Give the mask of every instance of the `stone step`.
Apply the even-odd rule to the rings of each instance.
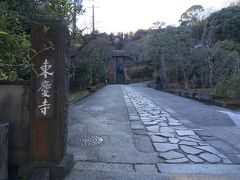
[[[34,170],[32,175],[30,179],[31,180],[49,180],[50,174],[49,169],[43,168],[38,169]]]
[[[74,170],[79,171],[101,171],[105,172],[107,171],[111,172],[140,173],[151,173],[172,174],[240,174],[240,165],[230,165],[208,164],[175,164],[157,163],[159,164],[151,163],[146,164],[142,163],[117,163],[97,162],[79,161],[74,165]]]
[[[66,176],[65,180],[95,180],[93,179],[102,180],[153,180],[170,180],[174,179],[181,180],[196,180],[200,179],[207,180],[239,180],[240,178],[240,174],[188,174],[171,174],[151,173],[142,173],[132,172],[112,171],[104,171],[84,170],[76,170],[74,169],[71,174],[67,177]]]

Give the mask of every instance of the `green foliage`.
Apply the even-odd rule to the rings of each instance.
[[[222,70],[221,75],[225,75],[228,76],[234,73],[239,73],[240,71],[240,43],[237,43],[231,40],[226,40],[222,41],[219,41],[216,43],[214,48],[217,49],[217,50],[221,57],[222,61],[221,66],[222,64]]]
[[[94,38],[87,37],[91,35],[85,35],[85,37],[81,37],[81,40],[85,39],[89,39],[88,43],[83,46],[79,49],[75,49],[77,50],[75,62],[73,66],[73,76],[72,76],[70,85],[72,91],[80,89],[84,89],[88,87],[90,85],[95,85],[101,82],[105,82],[107,70],[106,69],[106,63],[107,59],[111,56],[111,52],[112,48],[110,38],[108,35],[104,34],[96,34]],[[79,44],[82,44],[86,42],[84,42],[79,42]]]
[[[240,53],[239,32],[240,25],[239,21],[240,17],[240,10],[239,6],[230,7],[214,13],[206,20],[201,20],[204,9],[200,6],[196,5],[188,9],[181,17],[181,25],[177,27],[173,27],[169,26],[164,28],[157,28],[149,30],[143,39],[144,45],[142,56],[143,61],[151,61],[155,68],[157,68],[159,72],[164,71],[168,83],[184,84],[186,88],[191,87],[200,87],[200,88],[217,86],[216,90],[217,94],[223,94],[224,97],[237,97],[238,88],[239,80],[236,75],[240,73]],[[164,67],[161,63],[163,57],[165,62]],[[201,43],[202,38],[206,44]],[[234,80],[234,83],[229,82]]]
[[[85,59],[85,61],[80,61],[77,66],[74,67],[74,74],[72,78],[71,77],[70,87],[71,91],[73,91],[81,89],[85,89],[91,85],[95,85],[101,82],[104,82],[106,78],[106,69],[105,65],[103,61],[99,61],[95,59],[96,60],[91,59],[91,63],[90,61]]]
[[[218,97],[225,98],[236,99],[240,99],[240,73],[238,74],[233,74],[229,76],[224,77],[218,82],[216,87],[215,88],[214,95]]]
[[[47,13],[46,11],[48,17],[50,18],[65,19],[69,21],[70,21],[72,17],[73,5],[73,4],[71,0],[45,0],[47,1],[43,1],[43,4],[44,2],[47,9]],[[78,9],[78,13],[80,10],[81,9]]]
[[[22,20],[17,13],[12,10],[22,9],[24,7],[17,7],[16,1],[12,1],[13,4],[11,6],[8,4],[10,1],[0,2],[0,9],[2,10],[2,14],[0,17],[0,79],[7,79],[16,80],[19,75],[22,68],[29,65],[28,52],[30,47],[29,36],[25,31],[26,25]],[[13,78],[12,74],[16,74],[13,76],[16,78]]]
[[[181,78],[187,85],[187,80],[191,74],[194,67],[192,55],[193,53],[194,40],[191,36],[191,28],[186,26],[182,26],[176,27],[169,26],[165,28],[160,30],[150,30],[144,39],[143,59],[147,61],[151,60],[154,66],[161,69],[161,64],[160,64],[162,56],[165,58],[165,65],[164,69],[165,69],[167,74],[175,73],[171,78],[176,80]]]
[[[209,16],[206,23],[203,39],[206,45],[212,46],[218,41],[222,41],[226,39],[231,40],[236,42],[240,42],[240,30],[239,32],[240,26],[240,20],[239,22],[240,16],[240,7],[236,6],[232,7],[228,7],[214,13]]]
[[[29,40],[28,39],[28,35],[24,34],[24,33],[20,35],[15,34],[1,33],[0,34],[0,60],[1,74],[5,75],[0,77],[0,79],[6,79],[3,77],[8,76],[8,73],[14,71],[19,73],[21,67],[22,67],[29,64],[29,62],[27,58],[28,50],[30,46]]]
[[[53,0],[49,1],[45,0],[5,0],[0,2],[0,79],[9,80],[15,80],[19,77],[25,79],[30,77],[30,68],[32,67],[31,60],[29,56],[30,46],[30,24],[34,18],[42,18],[43,14],[47,18],[62,19],[66,19],[70,23],[72,7],[72,0]],[[33,50],[32,52],[38,53]]]
[[[198,44],[202,42],[203,32],[204,34],[204,29],[206,21],[207,20],[203,20],[203,21],[196,22],[195,24],[191,26],[191,35],[194,40],[195,40],[196,44]]]
[[[231,40],[225,40],[223,41],[219,41],[215,44],[215,48],[221,49],[222,56],[226,57],[227,56],[236,57],[234,56],[239,56],[240,48],[240,43],[235,42]]]
[[[185,12],[181,15],[181,17],[179,21],[180,25],[187,26],[191,26],[202,20],[203,16],[203,12],[205,11],[203,7],[200,5],[194,5],[192,6]]]
[[[148,67],[150,66],[144,65],[140,66],[134,66],[129,69],[128,70],[128,78],[130,78],[130,80],[142,78],[147,78],[151,79],[152,77],[152,69],[150,68]]]
[[[83,62],[78,65],[80,66],[75,67],[74,70],[75,74],[74,75],[71,79],[70,85],[70,89],[73,91],[74,90],[78,90],[79,88],[84,89],[84,88],[89,86],[91,85],[92,73],[90,65],[86,63]]]

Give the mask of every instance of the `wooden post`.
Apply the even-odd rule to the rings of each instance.
[[[9,127],[8,123],[4,123],[0,122],[0,180],[3,180],[8,179],[8,131]]]

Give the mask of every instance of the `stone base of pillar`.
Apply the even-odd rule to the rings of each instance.
[[[34,162],[27,164],[22,164],[19,169],[18,175],[20,176],[18,177],[30,178],[34,170],[44,168],[49,169],[50,175],[50,179],[53,180],[62,180],[69,174],[73,167],[75,163],[73,156],[74,155],[67,154],[63,160],[58,164],[51,163],[45,162]]]

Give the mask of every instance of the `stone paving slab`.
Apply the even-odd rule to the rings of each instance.
[[[144,126],[140,123],[131,123],[131,129],[134,130],[143,130],[144,128]]]
[[[133,135],[134,140],[134,144],[137,150],[141,151],[142,152],[151,153],[149,152],[154,152],[154,149],[151,143],[150,138],[146,135]]]
[[[181,173],[203,174],[238,174],[240,171],[240,166],[238,165],[217,165],[195,164],[157,164],[158,167],[160,172],[164,174],[167,173],[176,173],[183,174]]]
[[[167,151],[169,152],[161,153],[160,152],[160,157],[162,157],[168,160],[171,159],[185,158],[183,157],[185,156],[181,153],[180,153],[173,151]]]
[[[238,180],[240,179],[240,175],[238,174],[186,174],[169,174],[163,173],[165,174],[157,173],[149,173],[145,172],[136,173],[138,172],[131,173],[121,172],[99,171],[85,171],[73,170],[72,173],[64,180]]]
[[[174,134],[172,133],[155,133],[155,135],[158,135],[164,137],[173,138],[174,136]]]
[[[180,145],[180,147],[184,152],[188,154],[192,154],[195,155],[200,153],[204,151],[193,147],[192,147],[184,145]]]
[[[176,138],[169,138],[170,143],[177,144],[180,140]]]
[[[155,126],[151,126],[146,128],[148,131],[153,132],[159,132],[159,126],[157,125]]]
[[[136,164],[135,167],[135,171],[138,173],[159,173],[158,170],[158,168],[154,165],[156,164]]]
[[[182,141],[178,144],[185,145],[194,146],[195,144],[195,146],[199,145],[195,142],[183,141]]]
[[[134,106],[150,137],[155,148],[158,153],[159,151],[159,157],[165,159],[164,162],[167,163],[190,163],[194,164],[196,163],[211,164],[215,163],[222,164],[229,164],[233,162],[225,156],[220,152],[214,148],[204,139],[200,138],[197,134],[204,134],[205,132],[200,129],[192,128],[184,126],[182,123],[170,115],[166,110],[162,109],[155,104],[144,96],[129,87],[125,88],[125,92],[129,97],[125,99],[131,99],[131,101],[126,101],[127,106]],[[176,158],[176,154],[180,154],[178,158]],[[209,138],[210,136],[204,136]],[[197,133],[196,135],[195,130]]]
[[[169,140],[166,138],[154,135],[152,135],[151,138],[153,142],[161,142],[159,143],[163,142],[167,142]]]
[[[201,158],[211,163],[217,163],[221,161],[221,159],[217,156],[213,154],[207,153],[202,153],[201,155],[200,153],[200,158]]]
[[[153,143],[155,148],[156,148],[157,151],[162,152],[166,152],[172,150],[178,149],[178,145],[169,143]]]
[[[139,116],[133,115],[134,116],[129,116],[129,120],[132,121],[140,121],[140,120]]]
[[[189,162],[189,159],[184,157],[184,158],[173,159],[167,160],[166,159],[165,163],[184,163]]]
[[[187,155],[188,159],[189,159],[193,162],[196,163],[200,163],[204,162],[203,159],[200,158],[196,156],[192,155]]]
[[[138,135],[147,135],[146,131],[144,130],[132,130],[133,134]]]
[[[195,133],[191,130],[176,130],[176,133],[180,136],[188,136],[195,135]]]
[[[163,133],[173,133],[174,131],[174,129],[167,127],[160,127],[160,132]]]
[[[79,170],[98,171],[115,171],[134,172],[134,169],[132,164],[127,164],[111,163],[94,162],[90,162],[78,161],[74,167],[74,169]]]

